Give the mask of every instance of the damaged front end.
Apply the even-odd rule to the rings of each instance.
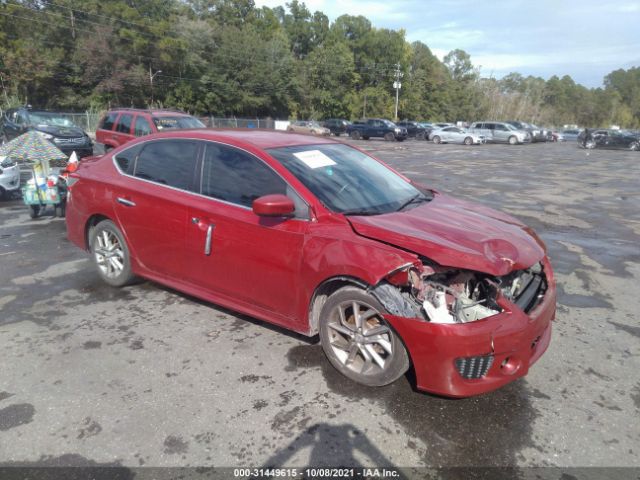
[[[526,269],[515,270],[501,276],[436,265],[424,259],[416,264],[406,265],[390,273],[370,291],[383,305],[388,312],[384,317],[402,339],[411,357],[419,389],[448,396],[463,397],[488,392],[525,375],[531,365],[537,361],[549,345],[551,334],[551,320],[555,317],[556,295],[552,269],[549,260],[545,258]]]
[[[472,271],[442,267],[424,262],[418,266],[414,265],[406,266],[389,274],[384,281],[375,286],[371,291],[393,315],[424,319],[429,322],[444,324],[460,324],[480,320],[503,312],[506,307],[506,302],[514,304],[526,313],[535,308],[542,300],[547,289],[547,281],[542,263],[538,262],[529,268],[515,271],[500,277]]]

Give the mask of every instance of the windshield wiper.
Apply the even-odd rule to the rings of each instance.
[[[422,193],[417,193],[417,194],[413,196],[408,200],[401,205],[397,210],[397,211],[401,211],[405,209],[407,207],[412,204],[416,204],[426,202],[431,200],[432,199],[426,196]]]

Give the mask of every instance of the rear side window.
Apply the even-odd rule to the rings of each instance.
[[[119,119],[116,127],[116,131],[123,133],[129,134],[131,129],[132,118],[132,114],[122,114]]]
[[[137,116],[135,122],[134,130],[134,134],[136,137],[141,136],[147,135],[152,133],[151,127],[149,123],[145,118],[141,116]]]
[[[117,114],[116,112],[109,112],[104,118],[100,127],[101,129],[108,130],[112,130]]]
[[[194,141],[174,140],[165,140],[146,143],[136,161],[135,166],[134,176],[143,179],[185,190],[193,190],[193,180],[197,161],[198,143]]]
[[[115,157],[116,162],[118,166],[122,172],[128,174],[132,174],[135,161],[144,144],[140,144],[130,148],[118,153]]]
[[[245,152],[234,148],[211,143],[206,145],[202,177],[202,194],[225,201],[251,208],[253,200],[267,194],[287,194],[287,183],[260,160]]]

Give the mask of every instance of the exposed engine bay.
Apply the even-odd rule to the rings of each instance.
[[[498,277],[476,272],[424,264],[421,272],[414,268],[398,271],[388,277],[389,283],[400,289],[403,304],[401,310],[409,307],[430,322],[447,324],[466,323],[483,319],[503,312],[508,302],[512,303],[527,313],[537,306],[541,301],[547,288],[546,280],[541,263],[537,263],[527,269],[514,271],[502,277]],[[389,288],[377,288],[373,290],[384,305],[388,307],[385,297],[391,293]]]

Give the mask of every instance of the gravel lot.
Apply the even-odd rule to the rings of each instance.
[[[445,399],[414,391],[411,377],[377,390],[357,386],[337,374],[326,360],[316,339],[306,339],[149,282],[118,290],[100,283],[86,254],[66,241],[64,221],[47,215],[32,222],[20,200],[0,202],[0,352],[0,467],[16,463],[157,466],[361,465],[366,466],[640,466],[640,324],[640,152],[578,150],[574,144],[492,145],[468,147],[412,141],[393,143],[371,140],[356,143],[412,178],[437,189],[509,212],[532,226],[547,243],[559,284],[559,309],[551,346],[527,377],[488,395],[462,400]]]

